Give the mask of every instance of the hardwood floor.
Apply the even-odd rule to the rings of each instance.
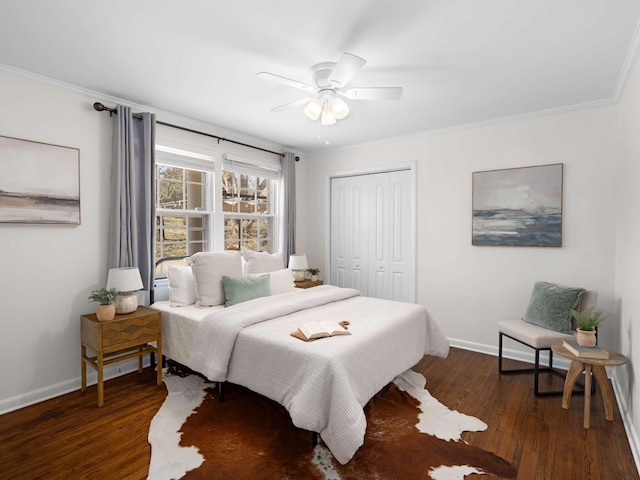
[[[425,357],[420,364],[427,370],[427,387],[433,396],[450,408],[479,418],[489,425],[487,432],[464,433],[464,441],[492,451],[519,466],[518,480],[580,480],[639,479],[617,405],[614,409],[614,422],[605,421],[602,399],[598,390],[592,400],[590,430],[583,429],[583,400],[580,395],[573,398],[569,410],[561,409],[561,397],[534,397],[532,375],[498,375],[496,357],[452,348],[448,359]],[[105,406],[96,408],[96,386],[89,387],[84,393],[78,391],[29,407],[0,416],[0,479],[65,479],[144,479],[147,475],[150,453],[147,437],[150,421],[166,397],[166,389],[155,385],[155,374],[150,368],[140,375],[133,373],[105,383]],[[561,380],[549,375],[553,387],[562,388]],[[494,478],[480,475],[471,475],[467,478]]]

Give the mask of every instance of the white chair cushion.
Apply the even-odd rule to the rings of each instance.
[[[522,320],[498,321],[498,330],[503,333],[520,341],[534,348],[550,348],[552,344],[561,342],[566,339],[575,338],[576,334],[567,334],[548,329]]]

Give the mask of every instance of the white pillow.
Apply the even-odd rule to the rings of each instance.
[[[269,272],[271,295],[290,292],[296,290],[293,274],[290,269],[282,269],[275,271]],[[265,272],[260,274],[248,274],[248,278],[255,277],[259,277],[265,275]]]
[[[245,275],[261,273],[268,273],[274,271],[280,270],[285,268],[282,253],[278,253],[270,254],[266,252],[259,252],[246,250],[243,254],[246,262],[244,268]]]
[[[191,266],[179,266],[169,264],[167,272],[169,283],[169,287],[170,303],[171,307],[177,307],[191,305],[196,302],[196,289],[195,289],[193,272]]]
[[[242,276],[241,255],[239,251],[225,251],[221,252],[203,252],[197,253],[187,259],[190,264],[193,271],[195,287],[197,297],[196,306],[201,307],[220,305],[225,304],[225,298],[222,280],[222,276],[228,276],[234,278]]]

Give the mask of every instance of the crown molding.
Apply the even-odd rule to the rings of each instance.
[[[342,147],[338,147],[330,149],[306,151],[305,153],[309,156],[323,155],[327,153],[352,150],[398,142],[407,141],[420,138],[464,131],[472,129],[490,127],[504,124],[550,116],[572,113],[584,110],[604,107],[613,105],[617,103],[617,99],[612,97],[605,99],[562,107],[493,119],[479,122],[457,125],[449,127],[382,139],[369,142],[365,142]]]
[[[614,92],[614,98],[617,103],[620,100],[624,93],[627,82],[635,67],[640,53],[640,19],[636,24],[636,26],[632,40],[624,60]]]
[[[221,127],[173,112],[159,109],[131,101],[127,99],[116,97],[38,74],[0,63],[0,72],[4,72],[17,77],[58,88],[82,95],[112,106],[118,104],[126,105],[135,110],[152,112],[163,121],[215,135],[258,146],[265,149],[287,151],[286,146],[274,143],[262,138],[256,137],[237,131],[225,129]]]

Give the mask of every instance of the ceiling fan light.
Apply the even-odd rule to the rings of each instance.
[[[318,99],[314,98],[307,104],[304,110],[305,115],[310,119],[316,121],[319,117],[322,112],[323,108],[322,103]]]
[[[331,110],[337,120],[344,119],[350,112],[348,105],[340,98],[334,98],[331,103]]]
[[[332,125],[336,123],[336,117],[329,107],[329,103],[326,103],[325,106],[322,111],[321,120],[321,124],[324,125]]]

